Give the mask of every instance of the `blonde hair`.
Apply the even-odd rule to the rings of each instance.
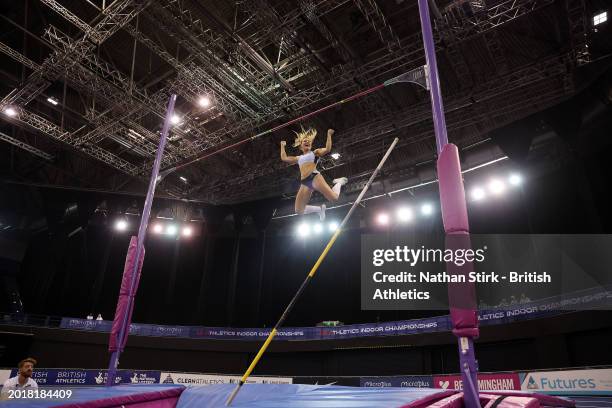
[[[315,138],[317,134],[317,130],[312,128],[305,130],[302,128],[301,132],[294,132],[296,133],[296,137],[294,143],[294,147],[299,147],[302,143],[304,140],[308,140],[312,143]]]

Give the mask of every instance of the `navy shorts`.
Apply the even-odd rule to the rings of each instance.
[[[313,183],[314,179],[319,173],[314,173],[314,172],[305,178],[300,180],[300,183],[305,186],[312,190],[314,190]]]

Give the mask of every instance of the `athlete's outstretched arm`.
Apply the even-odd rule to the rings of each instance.
[[[285,149],[286,143],[285,141],[281,141],[281,151],[280,149],[281,160],[288,163],[293,164],[297,163],[297,157],[293,156],[287,156]]]
[[[320,148],[315,150],[315,154],[320,157],[331,152],[332,146],[332,137],[335,132],[333,129],[328,129],[327,136],[326,144],[325,148]]]

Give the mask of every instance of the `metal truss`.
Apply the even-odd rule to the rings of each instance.
[[[575,60],[580,65],[590,62],[590,53],[588,49],[588,30],[589,24],[586,12],[585,0],[565,0],[565,4],[567,11],[570,39],[572,46],[572,48],[575,52]]]
[[[353,0],[354,3],[362,13],[366,20],[378,35],[382,43],[386,45],[389,50],[393,50],[393,49],[401,46],[400,39],[396,36],[391,27],[387,22],[385,17],[379,8],[375,0]]]
[[[286,94],[277,106],[276,113],[263,119],[263,123],[286,114],[287,110],[295,115],[314,109],[328,102],[333,98],[340,98],[358,90],[359,86],[354,82],[355,76],[366,77],[372,82],[379,78],[392,76],[415,66],[422,62],[423,55],[420,34],[417,33],[402,42],[403,46],[363,64],[355,69],[345,66],[339,69],[332,69],[332,75],[325,81],[316,81],[314,86],[294,94]],[[487,21],[483,16],[478,17],[476,28],[467,25],[461,28],[453,28],[453,38],[463,39],[514,20],[555,1],[553,0],[515,0],[512,4],[502,3],[486,14],[493,20]],[[250,122],[245,124],[239,123],[230,125],[211,134],[204,140],[199,139],[184,148],[183,155],[192,157],[214,147],[214,143],[209,143],[210,138],[227,141],[232,140],[252,130],[257,123]],[[271,24],[278,24],[277,20],[267,22]]]
[[[87,92],[93,91],[102,101],[110,107],[125,104],[126,96],[91,72],[78,65],[69,68],[65,73],[66,78],[71,85],[77,89]],[[112,123],[112,128],[101,126],[104,131],[104,137],[109,137],[128,149],[143,156],[154,155],[157,147],[157,137],[135,123],[130,124],[142,134],[146,134],[148,139],[138,139],[137,143],[129,138],[128,129],[119,122],[108,119],[105,123]],[[62,141],[75,146],[98,143],[102,138],[95,139],[81,138],[76,133],[66,132],[61,137]],[[37,64],[6,46],[1,46],[2,51],[12,56],[34,70],[39,69]],[[125,166],[122,159],[116,163],[111,160],[106,163],[120,170],[124,170]],[[163,158],[163,164],[169,164],[168,155]],[[49,37],[53,45],[59,37]],[[173,147],[169,146],[169,153],[177,153]],[[47,134],[47,127],[43,126],[42,133]],[[95,124],[101,125],[100,118]],[[105,158],[113,158],[105,154]],[[56,35],[56,31],[50,30]]]
[[[46,5],[53,10],[77,27],[82,31],[94,42],[100,44],[103,40],[103,39],[98,32],[89,25],[83,21],[69,10],[54,0],[41,0],[42,3]]]
[[[282,16],[264,0],[244,0],[239,6],[253,15],[252,22],[233,32],[216,32],[186,7],[183,1],[117,0],[101,15],[101,20],[92,28],[54,0],[42,0],[45,4],[65,17],[85,33],[85,37],[75,40],[51,26],[44,34],[55,49],[40,66],[0,42],[0,51],[33,70],[24,85],[8,94],[0,103],[0,109],[12,103],[20,110],[18,119],[6,119],[24,124],[133,176],[144,176],[150,169],[159,137],[142,125],[150,113],[163,118],[169,93],[176,93],[195,104],[203,93],[215,101],[209,111],[184,115],[182,126],[173,128],[162,166],[170,166],[262,130],[281,118],[296,117],[423,64],[422,40],[419,33],[403,38],[401,44],[374,0],[298,0],[300,6]],[[586,45],[584,12],[584,0],[566,0],[575,56],[569,62],[566,56],[542,62],[484,83],[458,89],[448,98],[449,132],[458,132],[458,141],[480,136],[482,131],[558,100],[573,91],[573,81],[565,70],[584,60],[579,51],[581,44]],[[332,170],[346,160],[353,162],[364,160],[381,145],[375,138],[403,131],[411,132],[404,148],[416,156],[432,154],[429,105],[425,102],[389,115],[382,96],[375,94],[358,102],[366,110],[380,113],[366,118],[367,122],[342,133],[343,162],[323,160],[321,166]],[[556,0],[509,0],[459,20],[448,18],[436,31],[436,43],[446,45],[451,61],[457,68],[459,81],[465,85],[469,75],[467,64],[457,57],[459,42],[482,34],[499,74],[507,72],[505,56],[493,29],[551,4]],[[133,37],[171,66],[177,74],[154,94],[136,85],[126,75],[95,55],[93,49],[122,27]],[[210,200],[228,202],[254,196],[254,191],[277,192],[294,174],[275,160],[256,163],[238,150],[223,155],[231,162],[239,159],[247,174],[223,180],[210,178],[189,192],[203,190]],[[23,107],[38,96],[55,80],[63,77],[76,90],[93,94],[103,108],[89,109],[85,117],[88,125],[75,132],[67,132]],[[350,52],[321,20],[321,16],[347,4],[355,4],[387,47],[373,53],[369,61],[356,64]],[[346,62],[326,72],[296,34],[309,21]],[[170,36],[189,57],[179,60],[158,41],[136,29],[128,22],[149,4],[145,15],[155,23],[155,28]],[[563,83],[561,94],[553,94],[542,86],[539,102],[536,94],[529,94],[522,107],[518,101],[503,99],[518,89],[536,88],[552,78]],[[134,164],[97,145],[107,137],[121,146],[117,151],[135,154]],[[256,51],[272,45],[281,51],[276,65]],[[494,101],[501,100],[499,110],[492,112],[483,109]],[[201,126],[208,121],[212,126]]]
[[[508,60],[502,47],[500,38],[499,33],[495,30],[487,30],[483,35],[487,48],[494,64],[495,64],[496,72],[500,74],[507,72],[509,68]]]
[[[312,0],[299,0],[299,4],[300,8],[308,20],[315,26],[317,30],[330,44],[343,59],[345,64],[352,60],[352,56],[348,52],[345,47],[341,45],[336,37],[329,29],[316,13],[316,8]]]
[[[162,30],[172,37],[177,37],[177,32],[188,41],[179,41],[181,45],[189,51],[191,55],[205,63],[215,67],[215,74],[219,76],[224,84],[248,100],[260,111],[265,112],[269,109],[271,102],[265,95],[266,90],[273,84],[279,84],[288,89],[293,90],[291,86],[276,73],[271,65],[239,38],[228,38],[228,35],[220,35],[205,27],[200,19],[193,17],[189,9],[184,6],[181,0],[170,1],[158,3],[149,13],[161,26]],[[257,66],[266,70],[263,73]]]
[[[87,40],[87,36],[71,43],[67,49],[53,51],[39,67],[39,69],[32,73],[22,87],[6,96],[0,103],[0,108],[13,103],[24,106],[45,90],[50,85],[52,81],[62,76],[65,70],[80,62],[86,54],[95,48],[95,44]],[[97,32],[98,44],[108,38],[140,12],[152,0],[117,0],[104,11],[104,16],[93,29]]]
[[[302,9],[296,8],[287,14],[279,17],[278,25],[271,27],[267,27],[263,30],[259,29],[253,34],[248,36],[248,40],[254,44],[262,47],[266,45],[265,42],[269,37],[268,29],[284,29],[287,27],[295,31],[303,27],[303,23],[301,19]],[[347,4],[351,3],[352,0],[311,0],[314,7],[313,12],[313,16],[319,18]],[[241,3],[248,7],[249,7],[249,0],[245,0]]]
[[[38,65],[29,59],[25,57],[20,53],[14,50],[2,42],[0,42],[0,52],[4,53],[32,70],[38,70]]]
[[[218,110],[231,117],[237,120],[247,117],[256,117],[257,113],[250,107],[243,102],[220,83],[195,63],[191,63],[187,66],[179,61],[156,42],[130,26],[125,26],[126,31],[170,65],[177,70],[178,76],[178,85],[181,91],[189,91],[186,97],[196,104],[198,98],[193,96],[193,89],[197,90],[199,95],[208,95],[213,101]]]
[[[552,90],[547,85],[538,92],[532,92],[530,96],[520,98],[498,110],[492,116],[485,116],[480,111],[472,109],[448,115],[448,130],[454,138],[453,142],[460,146],[466,146],[479,141],[490,131],[525,117],[533,112],[533,102],[543,109],[563,101],[567,96],[562,90]],[[233,187],[230,183],[213,187],[206,187],[207,199],[218,204],[225,204],[256,199],[278,194],[295,179],[295,171],[289,171],[286,167],[276,172],[274,178],[270,177],[257,178]],[[393,131],[393,136],[400,134],[400,141],[396,155],[402,157],[401,167],[405,168],[424,162],[433,160],[436,152],[432,127],[416,126]],[[376,164],[375,158],[384,152],[385,145],[380,135],[375,139],[370,139],[368,143],[363,143],[355,154],[347,154],[340,164],[331,165],[328,169],[339,167],[348,163],[364,163],[362,176],[354,175],[344,191],[348,193],[359,191]],[[398,169],[391,167],[385,170],[391,174]],[[482,109],[489,109],[483,105]],[[390,141],[390,136],[385,140]]]
[[[23,108],[17,108],[18,112],[16,116],[13,120],[29,127],[59,142],[68,143],[69,137],[69,132],[61,130],[59,127],[46,119]],[[92,145],[87,145],[77,146],[71,145],[82,152],[127,174],[138,177],[140,173],[139,167],[98,146]]]
[[[465,16],[461,19],[447,18],[447,26],[443,28],[442,34],[455,41],[462,41],[468,38],[495,28],[510,21],[549,5],[553,4],[557,0],[507,0],[471,16]]]
[[[490,118],[498,117],[500,121],[504,111],[504,100],[513,111],[521,108],[533,111],[533,105],[538,102],[537,97],[541,93],[543,102],[537,109],[542,109],[549,105],[546,98],[546,92],[535,92],[529,101],[508,101],[506,96],[516,90],[526,90],[544,81],[569,75],[565,68],[570,56],[565,54],[522,69],[479,85],[471,92],[462,92],[448,98],[446,105],[447,114],[452,120],[449,124],[449,132],[467,125],[460,125],[466,122],[486,123],[494,128],[498,120],[489,123]],[[376,119],[344,131],[340,147],[341,151],[348,151],[353,146],[359,146],[358,151],[368,151],[367,141],[371,141],[376,144],[380,137],[395,134],[402,129],[411,128],[422,123],[427,123],[426,127],[419,132],[409,132],[412,138],[422,140],[433,135],[429,122],[431,118],[429,101],[424,101],[419,104],[396,114],[381,115]],[[247,173],[238,177],[224,180],[223,187],[206,186],[208,193],[215,193],[216,189],[222,188],[225,194],[229,194],[229,190],[237,190],[243,194],[258,179],[269,181],[269,176],[281,172],[287,166],[277,160],[272,160],[250,168]],[[475,100],[480,109],[485,109],[486,114],[466,113],[465,108],[471,106]],[[323,169],[331,169],[337,166],[336,162],[328,158],[320,162]],[[494,97],[496,101],[496,112],[489,112],[487,107],[493,106],[490,102]],[[561,95],[554,94],[553,102],[569,94],[562,90]],[[345,160],[361,160],[360,156],[347,155]],[[512,117],[504,120],[511,121],[516,119]]]
[[[39,149],[29,144],[18,139],[12,137],[0,131],[0,140],[4,141],[35,155],[48,161],[52,161],[54,158],[54,156]]]

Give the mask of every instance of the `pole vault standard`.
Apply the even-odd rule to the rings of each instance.
[[[160,174],[162,178],[178,170],[227,150],[232,149],[261,137],[269,134],[333,108],[375,92],[390,85],[401,82],[410,82],[418,84],[425,88],[427,83],[426,72],[422,66],[415,69],[390,79],[381,84],[377,85],[335,102],[307,114],[300,116],[270,129],[264,131],[252,136],[226,145],[218,148],[214,148],[210,151],[205,152],[201,155],[195,158],[170,168],[164,169]]]
[[[124,348],[127,341],[136,292],[144,258],[144,241],[151,210],[152,203],[158,178],[161,162],[164,150],[177,96],[171,95],[166,112],[159,145],[157,150],[139,227],[137,238],[132,236],[126,258],[120,292],[109,340],[109,350],[112,354],[110,359],[106,386],[114,385],[116,373],[120,355]]]
[[[278,330],[282,325],[305,289],[314,277],[319,267],[353,213],[355,209],[362,199],[399,140],[395,138],[378,165],[371,175],[368,181],[335,232],[294,296],[273,328],[262,346],[246,371],[226,401],[227,407],[231,404],[242,386],[247,380],[277,333]]]
[[[465,195],[457,146],[448,142],[444,111],[439,81],[435,48],[427,0],[418,0],[420,18],[426,61],[425,67],[429,81],[429,86],[438,157],[437,165],[442,216],[446,235],[445,246],[451,249],[467,249],[471,247],[469,236],[469,227]],[[458,339],[460,367],[463,384],[463,398],[465,408],[480,408],[477,378],[477,362],[475,356],[473,339],[479,335],[476,303],[475,284],[449,284],[448,290],[451,319],[453,326],[453,333]],[[465,263],[462,267],[458,267],[451,261],[447,266],[448,271],[455,274],[465,274],[474,269],[471,263]]]

